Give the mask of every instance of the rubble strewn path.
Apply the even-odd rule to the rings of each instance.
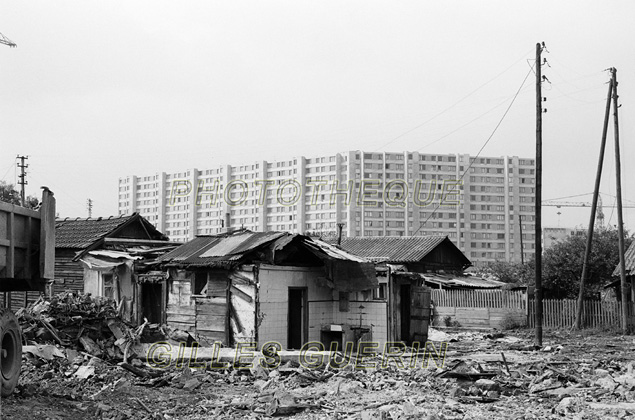
[[[22,374],[14,395],[2,401],[2,419],[261,419],[275,417],[302,419],[556,419],[621,419],[635,416],[635,362],[632,357],[635,344],[634,338],[604,331],[545,332],[544,348],[536,350],[532,344],[533,332],[526,330],[503,332],[431,331],[431,336],[448,341],[445,364],[439,369],[431,359],[427,368],[402,368],[392,359],[385,367],[356,369],[353,360],[346,367],[336,368],[325,365],[309,370],[289,360],[274,368],[241,366],[196,368],[172,365],[163,369],[151,368],[137,352],[146,339],[167,335],[169,341],[178,332],[167,332],[154,325],[133,328],[120,321],[112,307],[89,300],[68,296],[56,303],[45,303],[18,314],[27,339],[23,356]],[[381,363],[382,359],[369,357],[366,364]],[[86,311],[79,319],[76,311]]]

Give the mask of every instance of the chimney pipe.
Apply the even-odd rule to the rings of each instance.
[[[233,230],[233,229],[230,224],[231,218],[231,216],[229,212],[225,213],[225,225],[226,231],[227,233],[231,233]]]
[[[339,247],[341,244],[343,227],[345,225],[342,223],[338,223],[337,225],[338,229],[338,233],[337,244]]]

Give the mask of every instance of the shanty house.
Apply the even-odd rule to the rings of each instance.
[[[73,219],[57,219],[56,224],[56,248],[54,293],[65,291],[82,292],[114,299],[120,304],[121,312],[126,320],[139,322],[145,317],[151,322],[161,322],[160,311],[161,294],[161,280],[163,273],[156,277],[147,273],[143,261],[152,260],[176,246],[168,242],[166,237],[137,212],[129,216],[103,218]]]
[[[430,290],[426,285],[426,278],[434,273],[459,273],[472,264],[447,236],[417,236],[415,237],[355,237],[342,239],[341,248],[351,253],[375,262],[379,281],[379,287],[376,293],[388,299],[389,337],[392,341],[411,341],[413,330],[427,330],[431,313],[431,299]]]
[[[243,342],[255,342],[259,345],[272,341],[279,342],[283,348],[298,349],[309,341],[319,341],[328,347],[334,341],[341,347],[345,342],[371,341],[385,342],[387,336],[386,301],[372,299],[372,290],[378,288],[373,264],[321,241],[301,235],[282,232],[253,232],[244,230],[215,236],[199,236],[156,260],[168,273],[167,324],[191,332],[200,340],[219,341],[227,345]]]
[[[416,300],[418,294],[423,294],[424,315],[431,314],[435,325],[459,325],[464,327],[485,328],[498,328],[507,323],[525,324],[527,317],[527,296],[525,288],[511,291],[506,283],[465,274],[464,270],[471,266],[471,262],[454,244],[447,236],[421,236],[419,237],[368,237],[343,239],[341,243],[342,248],[349,252],[376,262],[380,287],[378,293],[387,295],[389,299],[390,328],[393,340],[403,339],[414,323],[432,321],[426,317],[423,321],[412,315],[419,304]]]

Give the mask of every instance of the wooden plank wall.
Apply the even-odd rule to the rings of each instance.
[[[219,269],[209,269],[205,273],[207,280],[200,295],[192,295],[192,282],[197,278],[194,272],[179,270],[171,271],[168,291],[167,322],[173,327],[188,331],[194,335],[210,342],[218,341],[229,346],[238,342],[253,342],[256,338],[256,284],[253,266],[244,266],[231,271]]]
[[[195,297],[196,317],[196,330],[197,334],[211,341],[219,341],[227,345],[227,320],[228,316],[227,297]]]
[[[191,298],[191,284],[189,276],[184,272],[170,273],[172,280],[168,280],[168,298],[166,312],[166,321],[169,326],[183,330],[194,334],[196,329],[196,316],[195,307]]]
[[[73,291],[81,294],[84,290],[83,268],[79,262],[73,262],[72,260],[74,257],[77,250],[73,249],[56,249],[55,268],[55,280],[52,289],[54,294],[60,293],[66,291]]]

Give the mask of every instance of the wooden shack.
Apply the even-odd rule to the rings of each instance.
[[[275,340],[284,348],[299,348],[309,341],[321,341],[327,346],[334,342],[341,344],[362,339],[386,341],[386,302],[372,300],[371,291],[377,287],[377,281],[372,263],[349,254],[323,242],[305,236],[283,232],[252,232],[244,230],[220,235],[198,237],[161,257],[156,262],[168,272],[167,293],[167,324],[188,331],[202,341],[218,341],[228,345],[244,342],[264,343]],[[351,300],[352,295],[364,299],[360,302]]]

